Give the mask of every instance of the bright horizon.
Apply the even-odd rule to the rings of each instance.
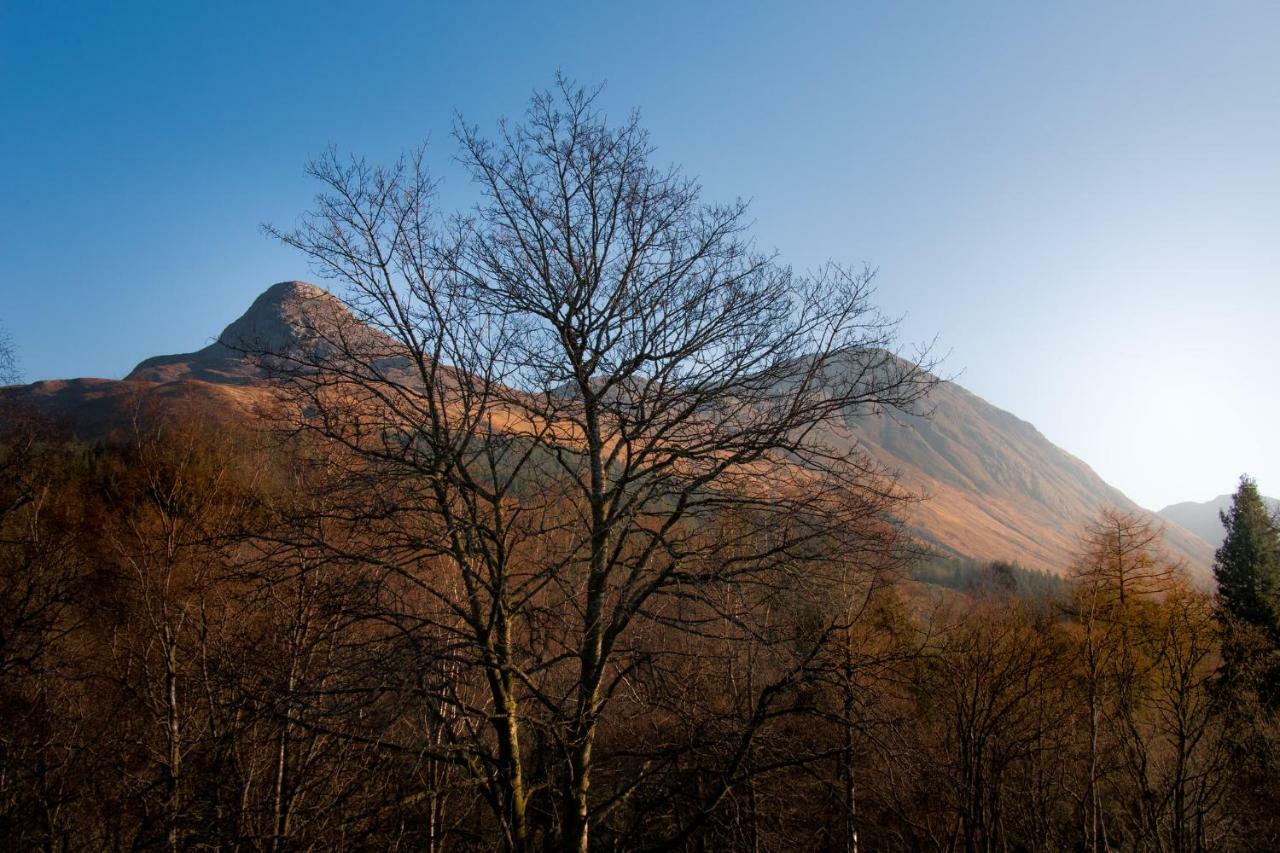
[[[706,200],[752,199],[757,241],[801,269],[832,259],[879,268],[879,305],[903,319],[903,343],[937,338],[945,375],[1023,419],[1148,509],[1221,495],[1247,470],[1268,494],[1280,493],[1280,453],[1270,425],[1280,421],[1280,402],[1270,393],[1271,342],[1280,311],[1280,8],[1258,4],[1098,4],[1054,8],[995,3],[961,8],[890,6],[648,6],[635,10],[488,6],[486,15],[455,9],[369,4],[359,12],[224,4],[175,11],[0,5],[0,259],[0,319],[15,342],[25,380],[123,375],[144,357],[201,348],[273,281],[316,278],[300,257],[261,236],[259,224],[290,225],[315,193],[302,166],[328,145],[384,161],[426,139],[446,209],[466,206],[470,187],[451,159],[453,114],[489,129],[502,114],[518,118],[532,89],[549,86],[557,68],[585,85],[607,82],[601,103],[616,121],[638,107],[659,154],[701,179]]]

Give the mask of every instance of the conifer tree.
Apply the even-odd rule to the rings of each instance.
[[[1275,709],[1280,703],[1280,574],[1280,543],[1275,520],[1270,516],[1253,479],[1243,475],[1229,509],[1219,514],[1227,534],[1215,556],[1214,573],[1218,586],[1218,615],[1224,629],[1222,646],[1224,683],[1238,699],[1253,697],[1245,707],[1257,700],[1264,708]],[[1254,712],[1245,711],[1246,719]]]
[[[1255,481],[1242,475],[1230,509],[1219,514],[1226,529],[1226,537],[1215,556],[1214,573],[1218,585],[1220,602],[1224,615],[1262,630],[1275,642],[1280,639],[1280,615],[1277,608],[1277,595],[1280,591],[1280,545],[1275,524],[1260,495]]]

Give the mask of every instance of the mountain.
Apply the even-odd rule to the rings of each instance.
[[[1102,507],[1112,506],[1148,517],[1164,528],[1168,550],[1185,561],[1193,575],[1206,578],[1213,553],[1203,540],[1173,523],[1162,523],[1103,479],[1084,462],[1052,443],[1031,424],[993,405],[955,383],[944,381],[938,384],[929,397],[930,414],[926,417],[891,413],[850,421],[848,433],[876,459],[900,472],[903,483],[927,496],[911,513],[911,523],[917,535],[943,551],[960,556],[1015,560],[1027,566],[1061,572],[1069,568],[1083,528]]]
[[[1225,530],[1218,515],[1230,507],[1233,495],[1225,494],[1206,502],[1182,502],[1165,507],[1158,511],[1157,515],[1197,535],[1215,549],[1221,544],[1225,536]],[[1263,497],[1265,504],[1272,513],[1280,512],[1280,499]]]
[[[919,537],[943,553],[982,559],[1002,559],[1056,572],[1068,571],[1082,530],[1101,507],[1112,506],[1150,516],[1081,461],[1050,442],[1030,424],[994,406],[955,383],[940,381],[929,399],[929,417],[894,414],[850,417],[831,437],[865,449],[871,457],[898,474],[903,484],[927,498],[908,507],[904,520]],[[407,372],[408,365],[385,336],[357,321],[340,301],[319,287],[297,281],[277,283],[257,298],[245,314],[227,327],[215,342],[195,352],[144,359],[123,381],[84,379],[44,382],[8,389],[5,394],[64,417],[82,434],[97,434],[122,421],[141,399],[170,403],[180,400],[224,418],[253,417],[272,400],[267,378],[280,365],[252,354],[265,351],[287,354],[307,347],[311,353],[338,359],[347,347],[375,353],[386,373]],[[1197,576],[1207,577],[1213,548],[1174,519],[1165,524],[1167,545]]]
[[[250,385],[262,382],[274,371],[290,368],[289,356],[306,356],[308,361],[340,359],[343,352],[353,350],[372,355],[382,368],[402,375],[409,366],[406,360],[397,355],[395,342],[356,319],[342,302],[320,287],[300,281],[277,282],[256,298],[248,310],[223,331],[214,342],[197,352],[151,357],[140,363],[125,377],[125,381],[169,382],[177,380],[198,380],[218,384]],[[264,354],[278,354],[284,358]]]
[[[270,351],[297,346],[317,324],[317,318],[344,310],[334,297],[319,287],[298,281],[276,283],[259,295],[243,315],[224,329],[214,342],[196,352],[152,357],[141,362],[125,377],[125,381],[169,382],[176,380],[191,380],[240,385],[254,383],[266,377],[263,368],[245,355],[249,352]]]

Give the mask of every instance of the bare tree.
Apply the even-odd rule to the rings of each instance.
[[[0,719],[0,835],[7,847],[33,849],[48,846],[73,823],[67,817],[69,805],[92,790],[82,776],[82,744],[65,723],[74,716],[75,690],[66,688],[75,656],[71,649],[83,624],[83,605],[90,569],[77,524],[79,509],[72,471],[58,433],[38,416],[6,401],[0,401]]]
[[[1193,588],[1179,564],[1163,551],[1160,533],[1148,520],[1109,508],[1085,531],[1083,551],[1077,562],[1070,606],[1085,729],[1079,818],[1081,840],[1086,849],[1200,850],[1213,848],[1225,840],[1226,822],[1221,810],[1229,751],[1226,736],[1227,704],[1219,681],[1220,625],[1215,621],[1209,596]]]
[[[11,337],[4,327],[0,325],[0,384],[11,384],[20,381],[22,373],[19,369],[16,351]]]
[[[473,740],[450,755],[483,778],[510,849],[531,845],[530,791],[547,792],[542,843],[586,851],[591,826],[617,808],[636,779],[611,773],[611,790],[591,796],[598,734],[611,705],[662,651],[648,640],[659,630],[695,635],[712,621],[734,618],[722,610],[724,585],[752,589],[754,606],[826,566],[832,547],[856,554],[871,519],[883,519],[904,495],[841,433],[844,421],[887,407],[911,408],[933,381],[919,362],[892,355],[894,325],[872,310],[872,273],[829,264],[806,276],[755,250],[746,235],[747,204],[706,205],[695,181],[652,164],[652,146],[636,117],[612,127],[595,108],[594,95],[559,80],[555,91],[534,96],[523,123],[501,126],[495,141],[460,125],[461,156],[481,188],[474,214],[443,221],[431,207],[434,186],[419,154],[385,169],[328,155],[310,167],[326,190],[297,231],[269,231],[306,254],[325,277],[339,282],[359,325],[335,317],[301,350],[268,354],[299,403],[297,425],[340,445],[352,473],[376,482],[374,506],[350,507],[350,521],[370,532],[370,562],[419,587],[419,625],[436,638],[432,653],[483,676],[487,703],[476,708],[443,691],[440,696],[477,721]],[[752,736],[794,687],[821,640],[822,633],[757,688],[751,711],[685,824],[672,827],[672,842],[690,835],[740,775]],[[530,781],[529,731],[538,733],[540,778]]]
[[[220,709],[208,700],[209,643],[230,620],[235,604],[227,584],[230,562],[225,546],[246,506],[253,479],[247,457],[235,453],[235,437],[191,411],[159,410],[150,401],[140,399],[118,455],[103,461],[98,475],[109,512],[101,529],[104,561],[109,559],[119,592],[112,609],[108,653],[121,699],[120,711],[134,721],[131,742],[136,742],[138,755],[121,767],[127,777],[121,781],[144,803],[139,842],[175,850],[188,846],[198,824],[196,795],[209,769],[206,759],[218,731]]]
[[[1152,664],[1143,704],[1145,713],[1126,725],[1126,753],[1131,773],[1144,801],[1142,835],[1150,839],[1149,847],[1178,852],[1217,849],[1227,838],[1228,825],[1221,807],[1231,776],[1227,721],[1217,666],[1220,662],[1221,626],[1214,617],[1212,598],[1183,581],[1172,586],[1161,602],[1147,643]]]
[[[1182,574],[1184,568],[1163,550],[1161,530],[1137,514],[1107,507],[1085,531],[1082,553],[1077,557],[1074,572],[1082,593],[1095,597],[1097,606],[1123,609],[1132,599],[1157,594],[1171,587]]]
[[[1007,595],[965,602],[962,609],[945,608],[935,616],[933,627],[937,634],[912,681],[918,704],[905,752],[911,768],[900,779],[899,807],[911,826],[909,846],[945,850],[997,850],[1020,846],[1017,833],[1035,806],[1030,781],[1044,752],[1052,747],[1052,733],[1062,722],[1060,695],[1065,658],[1051,623],[1021,600]]]

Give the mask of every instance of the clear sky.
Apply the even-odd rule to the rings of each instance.
[[[202,347],[273,281],[310,276],[303,260],[260,235],[259,223],[290,224],[314,194],[301,167],[328,144],[384,160],[430,137],[447,204],[465,204],[471,191],[453,163],[453,111],[482,126],[521,112],[532,88],[549,85],[557,68],[585,83],[608,82],[603,102],[614,115],[639,106],[663,158],[699,176],[710,199],[751,198],[759,241],[801,268],[829,258],[879,267],[881,305],[903,315],[907,340],[937,337],[949,371],[971,390],[1030,421],[1144,506],[1213,498],[1247,470],[1272,494],[1280,492],[1280,362],[1280,3],[719,3],[65,3],[0,0],[0,318],[16,342],[25,377],[121,376],[145,356]]]

